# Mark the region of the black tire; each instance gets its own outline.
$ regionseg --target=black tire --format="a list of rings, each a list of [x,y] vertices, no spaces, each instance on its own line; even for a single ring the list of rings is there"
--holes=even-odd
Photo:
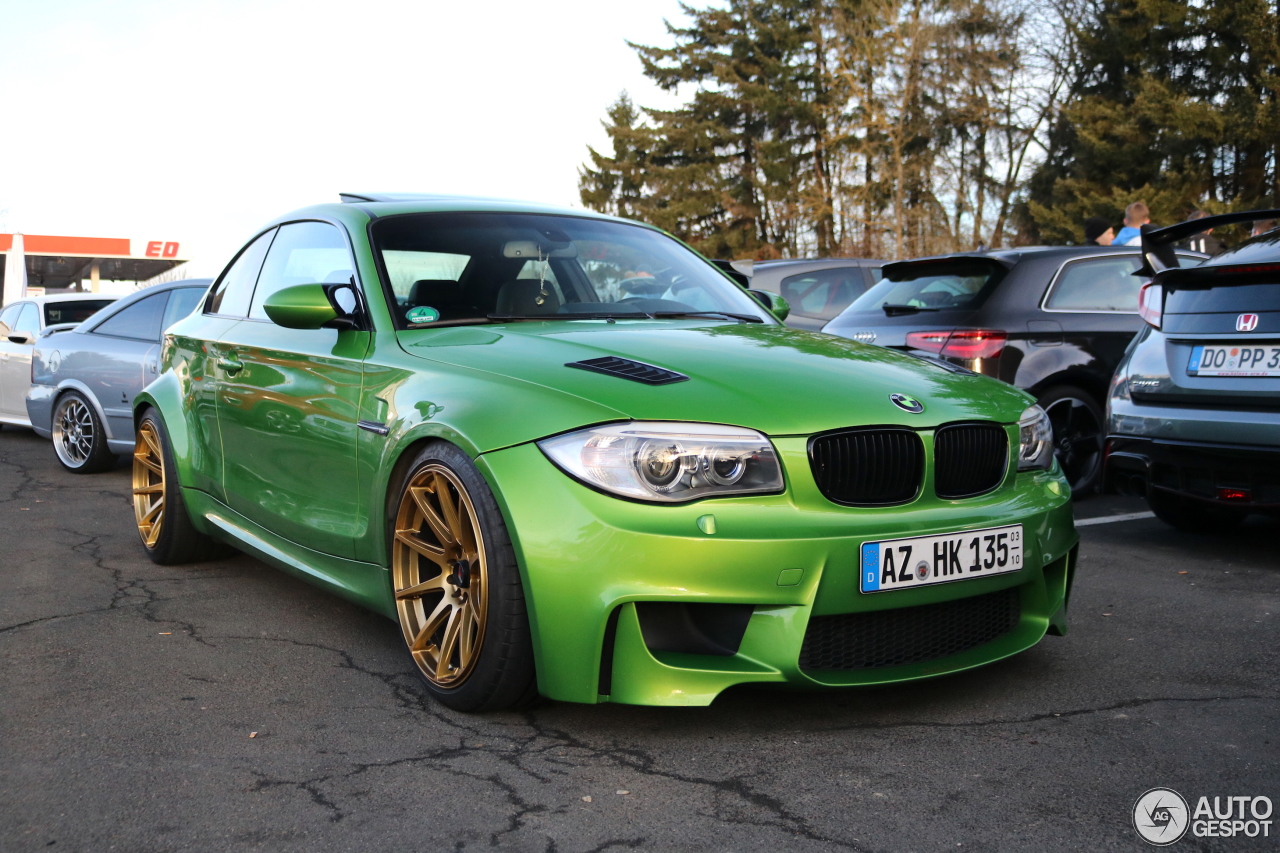
[[[432,695],[443,704],[457,711],[482,712],[526,707],[538,699],[530,629],[520,575],[507,527],[487,483],[466,454],[450,443],[434,442],[424,447],[405,469],[388,502],[392,594],[419,586],[433,587],[413,595],[396,597],[397,616],[415,669]],[[448,528],[442,536],[427,518],[425,506],[430,506],[437,525]],[[449,639],[455,620],[468,635],[467,643],[456,633]],[[444,500],[452,507],[452,524]]]
[[[178,479],[170,442],[162,420],[156,410],[148,408],[139,421],[133,465],[133,478],[135,521],[147,556],[157,564],[168,565],[198,562],[217,558],[226,553],[226,548],[198,531],[191,522]],[[157,514],[153,495],[161,495],[161,503]]]
[[[1197,533],[1220,534],[1230,532],[1240,525],[1248,515],[1247,511],[1232,509],[1189,498],[1162,490],[1151,488],[1148,493],[1148,503],[1156,517],[1168,525],[1186,532]]]
[[[1063,385],[1050,388],[1036,401],[1048,414],[1053,427],[1055,456],[1071,486],[1074,498],[1089,495],[1097,486],[1101,477],[1104,446],[1104,415],[1101,407],[1091,394],[1075,386]]]
[[[55,402],[50,427],[56,456],[64,468],[72,473],[87,474],[102,472],[114,466],[118,456],[109,449],[104,428],[91,402],[78,391],[71,390],[60,395]]]

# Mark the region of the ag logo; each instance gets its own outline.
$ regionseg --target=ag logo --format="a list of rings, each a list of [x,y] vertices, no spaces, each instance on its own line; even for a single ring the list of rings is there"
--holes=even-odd
[[[923,412],[924,406],[921,402],[914,398],[904,394],[895,393],[889,395],[892,402],[901,409],[909,413],[917,414]]]
[[[1244,332],[1249,332],[1254,330],[1258,326],[1259,318],[1258,314],[1246,313],[1238,316],[1235,327],[1237,331]]]
[[[1135,804],[1133,810],[1133,822],[1135,829],[1144,840],[1155,846],[1167,846],[1179,841],[1187,831],[1190,821],[1189,809],[1184,798],[1174,790],[1166,788],[1153,788],[1142,795]]]

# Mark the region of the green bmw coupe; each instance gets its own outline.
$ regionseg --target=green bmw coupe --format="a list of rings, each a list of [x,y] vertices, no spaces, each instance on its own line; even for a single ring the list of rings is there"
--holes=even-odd
[[[704,706],[731,685],[751,682],[821,688],[879,684],[955,672],[1004,658],[1064,631],[1077,542],[1067,484],[1054,462],[1048,420],[1023,391],[953,366],[780,325],[787,306],[775,297],[745,292],[705,259],[656,228],[581,211],[478,199],[393,195],[352,195],[280,217],[250,241],[214,283],[201,310],[167,330],[160,376],[136,398],[135,516],[145,549],[160,564],[200,560],[224,542],[396,620],[426,688],[449,707],[473,711],[515,707],[534,699]]]

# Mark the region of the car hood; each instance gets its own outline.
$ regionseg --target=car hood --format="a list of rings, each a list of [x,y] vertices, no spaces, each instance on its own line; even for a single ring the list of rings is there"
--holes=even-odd
[[[399,333],[404,351],[421,358],[512,377],[589,400],[637,420],[690,421],[748,426],[771,436],[803,435],[850,426],[889,424],[928,427],[955,420],[985,419],[1015,422],[1031,398],[1011,386],[973,374],[960,374],[911,356],[826,335],[770,325],[642,321],[528,321],[500,325],[421,329]],[[683,374],[689,380],[656,385],[565,366],[569,363],[610,356],[630,359]],[[914,397],[925,406],[920,414],[909,414],[890,400],[894,393]]]

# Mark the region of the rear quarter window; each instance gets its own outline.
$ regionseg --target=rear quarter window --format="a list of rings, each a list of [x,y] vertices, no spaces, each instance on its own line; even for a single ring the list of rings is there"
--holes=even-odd
[[[1124,255],[1119,257],[1094,258],[1072,261],[1065,264],[1052,284],[1045,305],[1047,311],[1137,313],[1138,292],[1146,280],[1133,274],[1141,265],[1137,256]]]

